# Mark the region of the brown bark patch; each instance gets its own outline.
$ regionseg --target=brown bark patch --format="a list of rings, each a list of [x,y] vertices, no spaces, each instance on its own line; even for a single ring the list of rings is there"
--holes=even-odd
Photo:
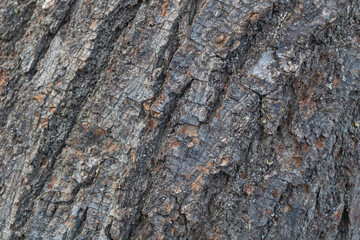
[[[45,128],[47,126],[49,119],[47,116],[46,118],[42,118],[40,121],[40,126],[41,128]]]
[[[170,3],[170,1],[168,0],[161,6],[161,10],[160,15],[161,17],[165,17],[165,16],[167,12],[167,8],[169,7]]]
[[[206,167],[200,166],[197,168],[200,172],[207,174],[211,173],[210,172],[210,169]]]
[[[95,130],[95,136],[100,137],[104,136],[106,133],[106,131],[104,129],[98,128]]]
[[[307,153],[311,148],[311,146],[309,144],[305,143],[303,147],[303,153]]]
[[[164,203],[164,207],[169,215],[170,211],[171,213],[172,207],[168,202],[167,202]]]
[[[219,120],[220,119],[221,119],[220,111],[223,110],[223,106],[224,108],[223,104],[223,102],[220,107],[216,110],[216,114]]]
[[[286,205],[284,208],[284,212],[287,213],[289,213],[291,211],[292,207],[290,205]]]
[[[40,95],[33,96],[33,99],[37,101],[38,103],[42,103],[44,98],[44,94],[38,94]]]
[[[339,221],[343,211],[341,210],[343,209],[339,209],[335,212],[334,216],[337,221]]]
[[[228,165],[229,160],[227,156],[225,154],[221,159],[220,166],[224,166]]]
[[[53,178],[49,184],[48,183],[48,188],[53,189],[56,181],[56,177],[53,177]]]
[[[77,150],[75,150],[74,153],[75,157],[79,158],[83,156],[83,153],[81,151]]]
[[[192,137],[198,137],[198,135],[197,128],[194,126],[183,126],[180,131],[182,135],[184,135]]]
[[[55,107],[54,103],[51,103],[49,108],[48,109],[49,112],[54,113],[56,112],[56,105]]]
[[[89,132],[89,123],[85,122],[83,123],[82,124],[83,129],[85,132]]]
[[[248,196],[249,196],[253,193],[254,189],[251,185],[247,184],[246,183],[245,189]]]
[[[216,45],[219,50],[223,50],[225,45],[226,44],[228,40],[228,36],[224,35],[226,34],[223,34],[219,35],[216,39]]]
[[[113,143],[111,142],[113,141],[108,141],[106,145],[107,151],[111,153],[114,153],[117,148],[117,145]]]
[[[147,126],[149,130],[153,131],[155,129],[156,125],[156,121],[152,120],[149,121]]]
[[[134,164],[136,160],[135,154],[135,150],[133,149],[131,149],[130,152],[130,158],[132,163]]]
[[[187,147],[190,148],[194,147],[195,145],[199,144],[200,141],[199,138],[195,137],[194,138],[193,137],[189,143],[188,143]]]
[[[300,168],[301,166],[302,168],[302,158],[300,157],[296,157],[295,160],[295,165]]]
[[[278,194],[276,187],[273,191],[273,195],[275,198],[279,195]]]
[[[4,93],[3,92],[4,85],[5,87],[8,83],[8,78],[4,70],[0,70],[0,94]]]
[[[192,184],[192,191],[194,192],[199,190],[201,186],[202,176],[201,174],[200,176],[198,176],[194,182]]]
[[[252,23],[256,22],[259,18],[259,14],[257,13],[253,13],[250,17],[250,22]]]
[[[148,100],[143,103],[143,107],[145,111],[149,111],[150,110],[150,106],[151,100],[152,99]]]
[[[265,215],[268,216],[270,215],[271,211],[270,209],[266,209],[265,211]]]
[[[42,167],[44,167],[45,168],[48,164],[50,160],[50,158],[49,157],[45,157],[44,159],[43,157],[42,163]]]
[[[173,139],[173,140],[169,142],[168,146],[170,147],[168,148],[176,148],[180,146],[182,144],[178,141]]]
[[[304,184],[303,188],[303,192],[307,194],[309,194],[311,190],[311,189],[309,184]]]

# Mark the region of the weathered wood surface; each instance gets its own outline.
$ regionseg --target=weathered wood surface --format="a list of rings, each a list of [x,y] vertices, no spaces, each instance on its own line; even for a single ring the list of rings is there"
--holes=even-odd
[[[359,172],[360,76],[360,0],[261,0],[17,0],[0,0],[0,239],[310,239],[360,239],[360,176]]]

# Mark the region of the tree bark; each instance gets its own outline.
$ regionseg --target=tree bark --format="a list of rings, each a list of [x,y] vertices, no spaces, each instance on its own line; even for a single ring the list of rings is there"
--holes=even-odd
[[[359,145],[360,113],[360,0],[265,0],[261,1],[239,0],[46,0],[1,0],[0,8],[0,239],[338,239],[360,240],[360,149]]]

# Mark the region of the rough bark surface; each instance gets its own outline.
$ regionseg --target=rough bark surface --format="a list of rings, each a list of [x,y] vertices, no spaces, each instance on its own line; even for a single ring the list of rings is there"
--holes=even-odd
[[[0,239],[335,239],[360,239],[360,148],[359,144],[360,118],[360,0],[352,0],[98,0],[0,0]]]

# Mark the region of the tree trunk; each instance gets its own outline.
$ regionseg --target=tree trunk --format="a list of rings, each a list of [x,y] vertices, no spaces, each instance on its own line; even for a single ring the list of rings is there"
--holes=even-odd
[[[239,0],[20,0],[0,0],[0,239],[281,239],[360,239],[360,148],[359,144],[360,120],[360,0],[265,0],[261,1]]]

